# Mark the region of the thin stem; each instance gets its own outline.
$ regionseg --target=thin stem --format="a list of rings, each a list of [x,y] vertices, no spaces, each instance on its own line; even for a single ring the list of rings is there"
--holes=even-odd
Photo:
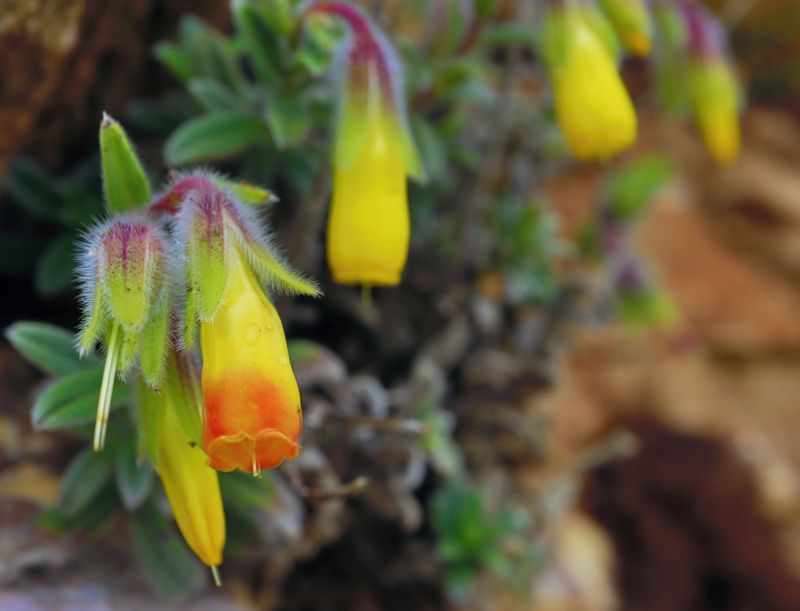
[[[221,587],[222,583],[218,567],[217,565],[209,567],[212,575],[213,580],[217,588]]]
[[[361,299],[363,305],[368,308],[372,306],[372,289],[371,285],[367,284],[362,284]]]
[[[107,351],[97,409],[93,447],[95,452],[101,451],[104,446],[111,401],[119,354],[121,346],[120,341],[120,326],[114,322],[109,336],[107,346]]]

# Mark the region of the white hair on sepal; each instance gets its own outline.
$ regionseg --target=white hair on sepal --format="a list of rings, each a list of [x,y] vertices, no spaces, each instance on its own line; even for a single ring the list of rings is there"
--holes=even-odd
[[[259,211],[231,199],[227,208],[230,213],[232,236],[245,255],[249,264],[260,280],[274,290],[287,295],[305,295],[318,296],[322,294],[314,281],[300,273],[293,270],[278,244],[259,217]]]

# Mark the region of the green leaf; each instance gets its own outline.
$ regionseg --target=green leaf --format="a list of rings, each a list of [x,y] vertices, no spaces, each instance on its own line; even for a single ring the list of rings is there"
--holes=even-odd
[[[137,455],[139,460],[143,460],[146,456],[155,465],[160,417],[160,410],[162,406],[163,399],[146,385],[137,375],[135,401],[137,441]]]
[[[171,43],[162,42],[155,45],[153,49],[153,54],[160,63],[173,73],[173,75],[181,81],[186,82],[191,78],[193,71],[188,57],[179,46]]]
[[[219,474],[220,489],[226,506],[230,503],[242,509],[257,508],[262,508],[269,504],[273,496],[273,483],[269,474],[263,473],[262,477],[256,478],[251,475],[238,471]]]
[[[29,275],[39,255],[47,242],[39,236],[13,229],[9,227],[3,227],[0,236],[0,274],[16,275]]]
[[[205,582],[206,570],[184,543],[157,508],[154,502],[150,500],[131,515],[131,525],[135,544],[139,555],[154,585],[168,597],[181,599],[201,588]]]
[[[10,164],[3,186],[5,191],[18,206],[34,216],[45,220],[56,221],[63,201],[55,185],[55,180],[44,167],[34,160],[26,157],[17,157]]]
[[[662,156],[653,154],[646,156],[628,164],[619,170],[612,178],[606,188],[606,199],[610,209],[618,219],[630,219],[637,215],[650,201],[656,192],[671,178],[673,171],[669,161]]]
[[[196,111],[195,104],[193,104],[190,96],[185,91],[176,90],[154,98],[140,98],[132,101],[126,106],[125,114],[126,120],[137,129],[157,134],[168,134],[192,117]]]
[[[91,423],[95,418],[102,376],[102,369],[99,365],[93,368],[82,370],[67,374],[48,385],[37,398],[32,408],[31,417],[33,426],[40,430],[57,430],[76,427]],[[127,403],[130,398],[128,388],[118,381],[114,387],[111,404],[112,409]]]
[[[194,357],[177,357],[173,353],[168,360],[167,368],[166,390],[170,395],[176,413],[186,435],[191,442],[197,445],[201,442],[202,420],[201,412],[203,401],[200,388],[199,370],[191,360]]]
[[[36,291],[44,297],[52,297],[68,289],[71,283],[73,271],[73,237],[71,233],[64,233],[51,241],[37,262],[34,280]]]
[[[149,203],[151,195],[151,187],[143,168],[122,126],[106,114],[104,116],[100,129],[100,145],[104,195],[107,206],[113,212],[120,212],[142,207]]]
[[[87,448],[76,456],[62,477],[59,501],[59,506],[62,512],[68,517],[73,517],[77,515],[90,505],[106,482],[110,479],[113,469],[113,457],[110,451],[96,453]]]
[[[221,112],[246,110],[246,105],[242,99],[234,94],[222,84],[210,78],[192,78],[187,85],[188,90],[199,104],[206,110],[212,112]]]
[[[488,24],[481,32],[478,44],[483,48],[490,50],[496,47],[500,47],[519,46],[527,48],[535,48],[538,43],[538,32],[527,23],[510,22]]]
[[[138,459],[135,444],[131,436],[127,436],[122,441],[121,446],[116,458],[116,481],[119,492],[125,506],[130,511],[138,509],[147,499],[152,491],[155,478],[155,474],[150,461]]]
[[[298,106],[298,100],[287,95],[279,96],[275,95],[268,101],[265,111],[265,117],[274,141],[279,149],[296,146],[306,137],[311,127],[310,114],[304,109]]]
[[[60,219],[63,224],[76,229],[85,227],[92,219],[102,214],[103,208],[101,198],[93,183],[91,187],[86,185],[67,183],[62,188],[62,195],[64,199],[64,205],[60,212]],[[99,179],[99,170],[97,175]]]
[[[268,137],[265,126],[259,118],[251,115],[239,113],[216,113],[194,119],[184,124],[170,136],[165,146],[165,158],[168,165],[174,166],[203,161],[222,159],[236,155]]]
[[[5,332],[5,336],[14,347],[32,364],[48,375],[60,375],[96,366],[101,362],[97,358],[92,356],[82,359],[78,355],[75,348],[75,337],[72,332],[57,326],[36,322],[20,321],[9,326]]]
[[[155,388],[160,383],[164,370],[165,359],[169,345],[169,321],[170,309],[166,297],[162,299],[165,303],[157,304],[158,310],[151,315],[150,319],[146,324],[141,334],[140,351],[139,361],[142,374],[148,384]]]
[[[280,79],[282,62],[280,42],[273,32],[264,21],[254,6],[244,3],[234,3],[234,13],[237,29],[241,37],[242,43],[255,73],[261,81],[267,84],[277,83]]]

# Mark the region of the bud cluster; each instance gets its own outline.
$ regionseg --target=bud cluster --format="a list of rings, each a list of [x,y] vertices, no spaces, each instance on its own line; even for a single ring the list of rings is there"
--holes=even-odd
[[[273,201],[271,193],[257,187],[235,183],[209,173],[197,172],[176,177],[162,193],[152,199],[149,182],[121,126],[105,116],[100,133],[106,200],[111,218],[88,230],[81,248],[79,269],[84,315],[78,345],[81,354],[89,353],[97,342],[105,344],[106,358],[98,405],[93,449],[100,452],[104,446],[115,377],[133,374],[140,453],[156,467],[180,530],[190,547],[214,572],[221,562],[226,530],[217,472],[240,468],[256,475],[298,455],[302,421],[299,392],[290,363],[281,321],[262,285],[290,294],[319,295],[315,285],[290,269],[277,252],[256,215],[254,205]],[[196,350],[197,327],[200,331],[200,352]]]

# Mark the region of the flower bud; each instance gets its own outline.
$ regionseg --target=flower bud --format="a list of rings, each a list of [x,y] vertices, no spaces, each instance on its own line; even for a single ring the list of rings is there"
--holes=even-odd
[[[688,30],[688,89],[694,114],[709,153],[718,163],[728,163],[737,156],[740,144],[739,123],[740,91],[734,68],[728,54],[723,31],[714,17],[702,8],[694,5],[687,5],[682,7]]]
[[[643,0],[600,0],[599,4],[605,14],[608,18],[625,47],[633,53],[643,57],[649,55],[651,48],[652,32],[649,14]]]
[[[98,408],[98,415],[95,436],[95,450],[102,449],[114,378],[117,373],[125,373],[137,362],[145,378],[151,386],[157,386],[161,378],[168,339],[167,322],[169,311],[166,277],[167,242],[161,228],[143,216],[126,216],[93,228],[87,235],[82,253],[79,272],[83,295],[84,317],[78,347],[85,355],[102,335],[105,340],[107,355]]]
[[[122,126],[105,113],[100,128],[100,144],[104,197],[106,204],[111,211],[122,212],[146,206],[150,199],[151,187],[143,168]]]
[[[340,97],[335,139],[332,207],[329,220],[327,249],[329,264],[335,281],[342,284],[395,285],[399,283],[408,254],[410,227],[406,188],[406,177],[422,178],[422,168],[409,130],[400,61],[387,39],[359,8],[343,2],[316,2],[306,8],[306,14],[328,14],[343,19],[350,29],[350,36],[343,56]]]
[[[566,2],[552,2],[549,6],[543,23],[542,50],[553,87],[556,118],[569,148],[576,157],[586,160],[607,158],[629,147],[636,139],[637,121],[634,107],[617,70],[612,49],[602,33],[603,18],[594,9],[579,2],[567,0]]]

